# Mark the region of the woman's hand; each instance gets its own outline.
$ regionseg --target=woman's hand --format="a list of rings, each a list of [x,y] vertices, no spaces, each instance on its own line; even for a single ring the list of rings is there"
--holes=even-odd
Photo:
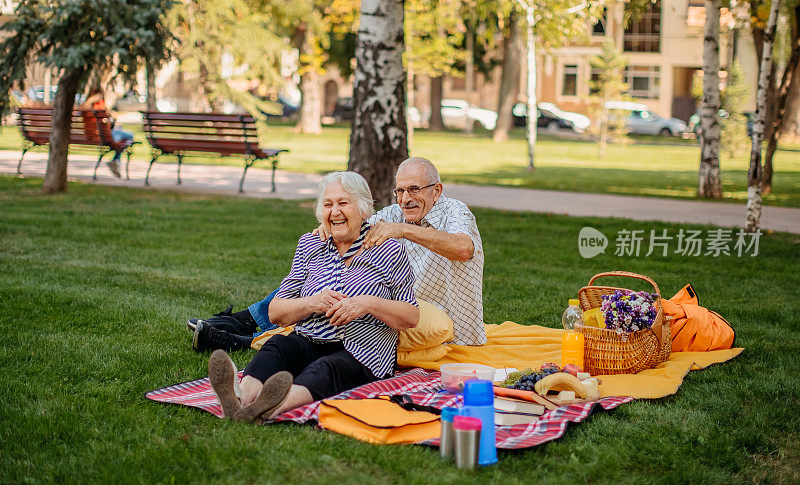
[[[347,299],[347,296],[343,294],[330,289],[324,289],[323,291],[311,297],[312,301],[311,302],[312,313],[324,314],[327,316],[332,306],[341,301]]]
[[[324,314],[337,302],[348,297],[345,295],[330,289],[324,289],[322,292],[308,297],[298,298],[282,298],[276,297],[270,302],[269,309],[269,317],[271,322],[280,326],[285,326],[292,325],[308,317],[313,314]]]
[[[325,314],[326,317],[329,317],[331,325],[338,326],[347,324],[358,318],[363,316],[370,312],[371,305],[375,297],[367,295],[361,295],[350,298],[341,299],[332,305]]]

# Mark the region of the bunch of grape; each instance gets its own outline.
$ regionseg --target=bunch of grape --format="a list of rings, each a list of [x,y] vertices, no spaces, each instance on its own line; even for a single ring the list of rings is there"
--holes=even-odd
[[[529,391],[533,391],[536,383],[540,380],[548,375],[560,372],[560,368],[556,364],[550,365],[546,364],[542,366],[541,371],[527,373],[523,375],[512,385],[508,386],[508,388]]]

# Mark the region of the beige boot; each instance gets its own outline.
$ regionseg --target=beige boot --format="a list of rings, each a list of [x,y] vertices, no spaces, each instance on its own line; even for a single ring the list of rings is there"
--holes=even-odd
[[[253,422],[260,417],[268,418],[275,410],[281,406],[288,396],[292,385],[292,376],[289,372],[281,371],[268,378],[264,383],[261,391],[254,401],[249,405],[242,408],[234,413],[230,418],[237,421]]]
[[[208,369],[210,382],[213,390],[221,404],[224,417],[231,418],[241,410],[241,403],[239,395],[237,372],[236,366],[225,351],[218,349],[213,352],[209,360]]]

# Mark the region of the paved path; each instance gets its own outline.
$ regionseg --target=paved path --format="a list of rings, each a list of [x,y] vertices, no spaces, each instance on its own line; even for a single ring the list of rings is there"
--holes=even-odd
[[[561,214],[575,216],[614,217],[637,220],[655,220],[682,223],[710,224],[725,227],[741,227],[744,221],[744,204],[667,199],[648,197],[624,196],[499,187],[446,184],[445,193],[472,206],[513,211],[528,211]],[[238,194],[238,185],[241,175],[242,167],[184,164],[181,171],[183,184],[176,187],[176,163],[159,163],[154,164],[150,178],[152,189],[170,190],[261,198],[305,199],[314,197],[321,176],[280,171],[276,173],[277,193],[270,193],[270,170],[253,167],[248,171],[244,194]],[[800,208],[763,207],[761,223],[762,229],[800,234]],[[99,167],[97,183],[114,186],[142,187],[147,164],[140,161],[131,163],[130,180],[113,178],[105,166]],[[68,171],[70,178],[90,182],[94,165],[89,155],[71,155]],[[42,177],[45,171],[47,154],[28,152],[22,167],[23,176]],[[0,150],[0,174],[15,174],[20,152]]]

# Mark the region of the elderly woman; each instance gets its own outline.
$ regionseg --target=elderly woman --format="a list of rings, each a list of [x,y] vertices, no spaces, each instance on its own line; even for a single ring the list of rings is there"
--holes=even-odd
[[[373,214],[371,193],[364,178],[353,172],[334,172],[322,178],[315,214],[329,236],[325,242],[309,232],[300,237],[290,272],[282,282],[269,307],[270,321],[281,326],[295,325],[294,331],[288,335],[275,335],[267,341],[246,367],[242,381],[237,386],[235,365],[223,350],[214,351],[209,361],[209,379],[222,405],[224,416],[235,420],[252,421],[258,418],[267,419],[289,410],[391,375],[395,367],[398,332],[415,327],[419,319],[419,312],[413,289],[413,274],[403,245],[395,240],[365,250],[361,245],[369,226],[365,220]]]

